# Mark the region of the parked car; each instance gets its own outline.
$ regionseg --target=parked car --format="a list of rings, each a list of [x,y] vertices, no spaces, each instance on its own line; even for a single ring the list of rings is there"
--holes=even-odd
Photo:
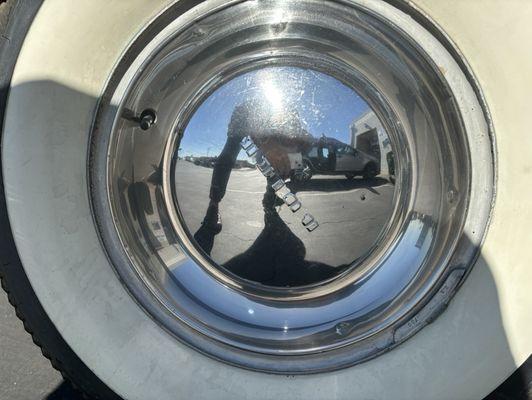
[[[361,176],[367,179],[372,178],[380,174],[380,163],[378,157],[366,153],[336,139],[321,136],[305,154],[302,154],[302,162],[299,168],[296,165],[292,173],[292,179],[298,182],[304,182],[310,180],[313,175],[344,175],[348,179],[352,179],[356,176]]]
[[[195,157],[193,161],[194,165],[201,166],[209,168],[213,168],[216,161],[216,157],[212,157],[203,156],[199,157]]]

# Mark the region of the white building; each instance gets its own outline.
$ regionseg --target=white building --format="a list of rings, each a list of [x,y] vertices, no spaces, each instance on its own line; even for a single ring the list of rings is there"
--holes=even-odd
[[[375,113],[371,109],[352,122],[350,126],[351,136],[351,146],[362,151],[379,157],[381,161],[381,173],[388,176],[388,166],[386,156],[392,149],[390,140],[383,126]]]

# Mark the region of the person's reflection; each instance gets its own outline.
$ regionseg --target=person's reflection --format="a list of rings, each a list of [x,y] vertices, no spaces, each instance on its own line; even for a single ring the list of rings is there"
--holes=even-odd
[[[274,109],[253,101],[248,101],[236,107],[229,123],[226,143],[214,166],[210,191],[210,201],[205,217],[199,230],[195,233],[194,238],[206,253],[210,254],[213,248],[215,236],[222,231],[222,219],[219,212],[219,205],[225,194],[229,178],[241,148],[240,143],[244,137],[249,136],[265,156],[280,177],[285,180],[290,176],[291,166],[289,153],[306,153],[312,144],[312,136],[303,129],[297,113],[281,109]],[[301,285],[326,279],[334,274],[334,268],[324,264],[305,261],[306,250],[304,244],[288,227],[277,213],[276,207],[284,203],[278,198],[268,182],[262,203],[263,207],[265,227],[249,249],[225,263],[224,267],[240,277],[265,284],[280,286],[288,286]]]

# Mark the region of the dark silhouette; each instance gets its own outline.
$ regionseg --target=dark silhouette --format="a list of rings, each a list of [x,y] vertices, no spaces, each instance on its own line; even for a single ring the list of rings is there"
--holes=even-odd
[[[210,202],[201,226],[194,236],[195,240],[206,253],[210,254],[214,244],[215,236],[222,231],[222,219],[219,212],[219,205],[225,194],[229,178],[241,148],[240,144],[244,137],[249,136],[269,161],[279,177],[286,179],[290,176],[291,168],[288,153],[305,153],[312,144],[313,137],[303,129],[296,112],[284,110],[276,110],[253,101],[248,101],[236,107],[232,115],[228,128],[227,140],[214,166],[210,191]],[[328,265],[305,260],[306,252],[304,244],[290,229],[278,215],[276,207],[283,204],[268,181],[263,199],[264,220],[265,228],[248,250],[225,263],[224,267],[240,277],[264,284],[279,286],[298,286],[324,280],[337,274],[343,267],[334,268]],[[294,185],[288,182],[289,188]]]

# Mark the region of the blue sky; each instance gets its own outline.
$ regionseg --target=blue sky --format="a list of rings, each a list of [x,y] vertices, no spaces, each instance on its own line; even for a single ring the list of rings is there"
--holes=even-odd
[[[369,109],[367,103],[353,90],[331,76],[308,69],[292,67],[270,67],[246,73],[237,77],[223,85],[202,103],[189,122],[180,145],[180,155],[202,156],[207,155],[213,156],[219,154],[224,145],[227,134],[227,127],[235,107],[250,98],[261,98],[275,106],[280,103],[289,105],[297,110],[304,128],[317,138],[323,134],[329,137],[333,137],[346,143],[350,143],[349,125]]]

